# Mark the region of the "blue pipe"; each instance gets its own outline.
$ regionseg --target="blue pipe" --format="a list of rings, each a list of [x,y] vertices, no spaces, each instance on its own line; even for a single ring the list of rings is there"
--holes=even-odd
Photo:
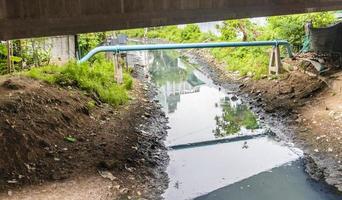
[[[182,49],[205,48],[211,48],[234,47],[241,47],[264,46],[278,46],[282,45],[286,47],[290,58],[294,56],[293,55],[290,45],[287,41],[279,40],[280,41],[263,41],[241,42],[228,42],[206,43],[196,43],[174,44],[158,44],[136,45],[126,45],[106,46],[102,46],[92,49],[87,55],[80,59],[78,63],[83,63],[90,59],[91,57],[100,52],[112,52],[116,53],[133,51],[148,50],[159,50]]]

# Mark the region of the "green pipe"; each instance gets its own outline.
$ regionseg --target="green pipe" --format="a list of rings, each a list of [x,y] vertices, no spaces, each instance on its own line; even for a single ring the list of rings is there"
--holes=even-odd
[[[100,52],[112,52],[116,53],[133,51],[150,50],[163,50],[180,49],[184,49],[207,48],[212,48],[235,47],[247,47],[270,46],[285,46],[287,50],[289,57],[293,57],[292,49],[290,45],[287,41],[279,40],[273,41],[262,41],[240,42],[227,42],[205,43],[196,43],[174,44],[158,44],[136,45],[127,45],[105,46],[101,46],[96,48],[92,50],[85,56],[79,60],[79,63],[83,63],[89,60],[91,57]]]

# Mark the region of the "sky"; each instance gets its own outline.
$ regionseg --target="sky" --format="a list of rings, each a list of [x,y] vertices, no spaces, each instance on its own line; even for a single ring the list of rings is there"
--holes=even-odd
[[[199,26],[202,32],[209,32],[209,31],[218,36],[220,35],[219,31],[216,29],[216,25],[219,25],[223,22],[221,21],[215,21],[213,22],[197,23]],[[255,23],[260,26],[265,26],[267,24],[266,17],[260,17],[256,18],[251,18],[251,21]],[[342,11],[341,11],[337,13],[336,12],[336,17],[342,19]],[[179,27],[183,27],[186,25],[179,25]]]

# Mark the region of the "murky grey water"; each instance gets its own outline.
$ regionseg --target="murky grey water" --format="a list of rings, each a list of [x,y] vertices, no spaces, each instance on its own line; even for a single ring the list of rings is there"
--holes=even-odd
[[[176,51],[155,51],[140,54],[149,65],[149,71],[152,79],[159,88],[159,99],[170,121],[170,128],[166,144],[170,146],[197,143],[201,144],[169,151],[170,163],[167,170],[170,180],[169,187],[163,197],[168,200],[196,199],[234,199],[249,200],[282,199],[311,200],[329,199],[333,200],[342,199],[342,197],[335,194],[324,185],[311,180],[304,172],[301,160],[302,152],[290,145],[277,142],[266,136],[245,139],[241,136],[256,135],[266,132],[258,122],[255,114],[248,110],[241,100],[231,93],[223,90],[214,85],[212,81],[193,64],[189,64],[185,59],[180,58]],[[216,141],[223,138],[239,138],[231,142],[206,144],[200,142],[209,141]]]
[[[203,196],[196,198],[196,200],[213,200],[211,199],[220,200],[263,200],[267,199],[276,200],[333,200],[341,199],[341,196],[335,195],[332,193],[330,188],[319,183],[308,180],[308,176],[304,173],[302,168],[303,164],[300,160],[274,168],[274,169],[264,172],[234,184],[222,188]]]

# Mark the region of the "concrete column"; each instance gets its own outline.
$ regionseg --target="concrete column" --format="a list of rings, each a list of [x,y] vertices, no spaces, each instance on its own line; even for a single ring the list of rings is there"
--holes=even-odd
[[[75,37],[72,35],[68,35],[66,36],[62,36],[52,37],[47,39],[47,43],[50,45],[45,45],[45,49],[51,53],[51,61],[49,61],[53,64],[60,65],[66,64],[69,60],[72,60],[76,58],[76,56]]]

